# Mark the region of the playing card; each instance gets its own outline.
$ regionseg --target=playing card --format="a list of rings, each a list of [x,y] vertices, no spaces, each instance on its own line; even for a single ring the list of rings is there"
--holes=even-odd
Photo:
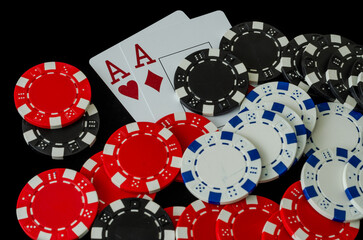
[[[156,120],[148,106],[138,83],[129,68],[129,66],[123,54],[117,44],[90,59],[90,64],[104,82],[134,119],[136,121],[149,121],[154,122]],[[133,37],[139,34],[146,34],[167,26],[182,22],[188,21],[190,19],[181,11],[176,11],[162,19],[145,29],[133,35]]]
[[[120,43],[119,46],[128,62],[129,67],[137,82],[154,117],[159,119],[168,114],[176,112],[189,111],[182,106],[174,90],[174,72],[182,60],[189,54],[200,49],[211,48],[218,48],[220,40],[224,34],[231,26],[223,11],[217,11],[192,19],[189,21],[159,29],[155,31],[139,34],[128,39]],[[223,126],[232,115],[228,114],[222,116],[209,118],[218,126]]]

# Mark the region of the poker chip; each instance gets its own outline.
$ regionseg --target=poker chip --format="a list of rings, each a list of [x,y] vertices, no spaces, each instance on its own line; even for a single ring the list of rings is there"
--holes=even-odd
[[[60,160],[78,153],[93,145],[96,140],[100,125],[100,120],[98,111],[94,104],[89,104],[83,117],[76,122],[60,129],[47,129],[38,127],[31,124],[24,120],[22,123],[22,129],[24,138],[26,142],[31,148],[40,153],[49,156],[53,159]]]
[[[180,112],[176,113],[170,114],[158,120],[156,123],[160,124],[169,130],[175,135],[179,142],[181,147],[183,153],[187,147],[197,138],[202,135],[212,132],[218,131],[218,129],[211,121],[204,117],[200,115],[195,113],[185,112]],[[184,182],[180,173],[179,173],[175,180],[179,182]]]
[[[95,188],[89,180],[81,174],[71,169],[63,168],[57,168],[45,171],[33,177],[23,188],[18,198],[16,209],[17,218],[25,233],[32,239],[77,239],[83,237],[88,231],[97,214],[98,202],[98,198]]]
[[[307,159],[301,171],[301,185],[305,196],[312,207],[323,216],[332,220],[340,222],[347,222],[362,219],[363,217],[363,213],[362,213],[352,205],[345,193],[343,185],[343,174],[346,163],[352,158],[352,154],[349,150],[342,148],[327,148],[315,152]]]
[[[241,105],[241,110],[246,107],[250,109],[252,105],[257,104],[261,102],[277,102],[285,105],[295,111],[299,115],[303,122],[307,131],[307,136],[309,136],[314,129],[316,121],[316,113],[315,104],[309,95],[302,89],[296,85],[285,82],[273,82],[269,83],[266,83],[258,86],[248,94],[244,100]]]
[[[302,155],[305,148],[307,136],[306,130],[304,125],[301,119],[297,114],[297,113],[290,108],[280,103],[276,102],[261,102],[251,106],[255,108],[253,109],[260,109],[265,110],[272,111],[277,113],[290,123],[290,124],[294,129],[294,131],[296,135],[297,143],[297,147],[295,159],[297,161]],[[246,108],[241,111],[243,111],[250,110]]]
[[[309,93],[314,92],[310,90],[310,86],[306,83],[304,74],[301,67],[302,55],[307,45],[322,35],[319,34],[311,33],[309,34],[301,34],[297,36],[288,43],[285,47],[282,52],[282,56],[281,60],[282,64],[282,72],[285,78],[291,83],[301,88],[305,91]]]
[[[168,207],[164,209],[167,214],[168,214],[172,221],[175,229],[176,227],[181,215],[185,209],[185,207],[183,206],[174,206],[172,207]]]
[[[125,199],[120,199],[113,202],[102,211],[96,218],[92,226],[91,233],[91,240],[122,239],[128,240],[139,239],[162,240],[175,240],[175,233],[173,224],[167,213],[158,204],[151,200],[136,198],[127,198]]]
[[[292,165],[294,163],[297,149],[297,141],[295,133],[289,122],[275,112],[264,110],[250,110],[248,111],[241,112],[229,120],[223,128],[223,131],[231,131],[246,138],[254,144],[260,154],[262,170],[259,182],[260,183],[268,182],[276,179],[287,171]]]
[[[326,80],[325,74],[328,66],[329,61],[333,52],[340,47],[345,46],[352,43],[349,39],[335,34],[328,35],[323,35],[318,38],[307,45],[303,53],[301,62],[302,66],[303,73],[305,76],[305,80],[312,89],[320,96],[325,99],[329,101],[334,101],[336,98],[331,92],[330,88]]]
[[[220,49],[227,51],[229,51],[242,61],[248,70],[249,81],[256,84],[260,84],[274,79],[281,74],[281,57],[283,49],[288,43],[289,41],[281,31],[271,25],[261,22],[254,21],[250,22],[245,22],[235,25],[225,33],[220,42]]]
[[[360,226],[360,221],[354,221],[347,223],[336,222],[324,217],[312,208],[304,196],[300,181],[297,181],[290,186],[285,192],[280,203],[280,215],[284,226],[287,231],[292,237],[294,239],[303,240],[313,240],[338,239],[353,240],[357,236]]]
[[[14,97],[15,105],[19,113],[25,120],[31,124],[41,128],[54,129],[64,127],[73,123],[82,117],[91,100],[91,90],[89,82],[86,76],[77,68],[68,64],[59,62],[46,62],[35,66],[26,71],[19,79],[16,84],[14,92]]]
[[[204,239],[213,240],[217,240],[215,232],[216,220],[219,214],[222,209],[222,206],[207,203],[200,200],[196,200],[187,206],[181,215],[178,223],[176,229],[176,240],[195,240]]]
[[[340,103],[325,102],[316,105],[317,115],[316,125],[314,130],[310,137],[308,138],[304,152],[307,157],[309,156],[314,152],[319,150],[337,146],[350,150],[348,151],[359,152],[362,148],[362,141],[363,137],[362,132],[363,121],[362,114],[354,111]]]
[[[169,130],[158,124],[147,122],[132,122],[120,128],[111,135],[107,141],[103,150],[103,163],[107,174],[115,185],[125,191],[137,193],[154,193],[159,191],[169,185],[175,178],[180,170],[180,164],[182,156],[182,152],[181,147],[176,137]]]
[[[363,71],[363,58],[360,58],[355,61],[352,68],[350,72],[350,75],[348,79],[348,85],[350,93],[358,104],[360,109],[363,109],[363,95],[361,94],[363,91],[363,87],[362,76],[360,79],[359,77]]]
[[[111,180],[106,173],[103,166],[102,155],[102,151],[97,153],[87,160],[83,165],[79,172],[89,179],[94,186],[97,192],[99,201],[99,205],[98,212],[100,212],[107,206],[114,201],[119,199],[130,198],[143,198],[151,200],[155,199],[156,193],[148,195],[144,194],[132,193],[124,191],[114,185]]]
[[[218,240],[231,240],[254,239],[258,240],[261,239],[262,230],[266,222],[274,212],[279,211],[279,205],[273,201],[264,197],[255,195],[251,195],[237,203],[224,206],[217,219],[216,228],[216,234]]]
[[[357,108],[362,111],[353,96],[351,96],[349,88],[348,81],[354,62],[358,59],[363,59],[363,46],[354,44],[343,46],[333,52],[333,53],[328,64],[328,68],[326,72],[326,79],[330,87],[331,91],[338,101],[352,108]]]
[[[261,161],[259,153],[253,144],[248,140],[240,135],[225,131],[205,134],[193,141],[184,152],[181,167],[181,173],[185,184],[187,188],[194,196],[203,201],[215,204],[228,204],[236,202],[246,197],[250,192],[256,188],[261,172]]]
[[[291,240],[293,239],[287,231],[284,226],[280,216],[280,212],[276,210],[276,212],[272,214],[268,220],[266,222],[263,228],[261,236],[261,240]]]
[[[192,111],[207,116],[216,116],[230,111],[239,106],[246,94],[249,86],[248,74],[244,64],[234,56],[228,52],[217,49],[204,49],[192,53],[185,58],[176,69],[174,80],[175,93],[179,97],[182,104]]]
[[[343,185],[347,196],[350,201],[359,212],[363,213],[363,165],[362,161],[363,157],[362,153],[359,154],[355,155],[351,155],[351,156],[348,161],[344,168],[343,175]]]

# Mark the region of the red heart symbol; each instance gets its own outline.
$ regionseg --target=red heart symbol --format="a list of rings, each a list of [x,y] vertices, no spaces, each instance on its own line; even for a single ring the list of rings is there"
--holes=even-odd
[[[138,100],[138,86],[136,81],[132,80],[131,80],[125,85],[121,85],[118,89],[120,93],[128,97],[133,98],[137,100]]]

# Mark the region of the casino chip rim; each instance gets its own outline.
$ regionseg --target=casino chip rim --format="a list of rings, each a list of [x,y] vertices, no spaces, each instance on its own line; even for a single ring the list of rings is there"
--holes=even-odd
[[[179,219],[178,223],[176,227],[176,240],[194,240],[196,235],[193,228],[197,222],[199,217],[217,213],[217,214],[222,210],[222,206],[213,204],[207,203],[199,199],[197,199],[187,206],[182,213]],[[211,229],[202,229],[208,231],[215,231],[214,227]]]
[[[234,50],[234,45],[239,38],[244,35],[251,33],[259,33],[265,36],[273,41],[273,44],[279,49],[276,53],[276,58],[272,64],[271,63],[267,69],[264,65],[262,68],[252,67],[248,69],[249,81],[256,84],[260,84],[272,80],[281,74],[281,66],[282,68],[281,56],[283,49],[288,43],[289,41],[283,33],[275,27],[263,22],[257,21],[251,21],[249,22],[244,22],[236,25],[231,28],[225,33],[220,42],[219,48],[226,51],[229,51],[233,54],[235,54]],[[236,56],[239,57],[243,62],[243,58],[240,56]]]
[[[183,155],[181,167],[181,173],[185,184],[190,193],[199,199],[209,203],[224,205],[236,202],[248,196],[256,187],[260,178],[261,170],[261,163],[260,156],[255,146],[247,139],[237,134],[225,131],[220,131],[203,135],[193,141],[185,151]],[[225,186],[225,182],[218,182],[219,187],[214,185],[218,180],[214,179],[212,184],[211,179],[207,180],[205,175],[211,176],[212,171],[215,171],[212,177],[216,174],[222,174],[223,176],[232,170],[231,168],[222,168],[223,164],[231,164],[231,162],[223,161],[220,158],[212,160],[218,163],[213,167],[210,162],[209,173],[201,173],[198,164],[204,164],[205,159],[202,156],[209,150],[214,151],[217,147],[224,151],[236,151],[243,156],[244,169],[239,169],[241,163],[234,163],[233,176],[229,182],[229,186]],[[231,161],[235,161],[235,156],[230,156]],[[236,180],[236,169],[240,174]],[[207,161],[211,161],[210,157]]]
[[[261,102],[272,101],[265,99],[275,94],[279,97],[279,100],[274,101],[285,104],[281,99],[286,96],[290,102],[291,98],[296,104],[296,108],[300,111],[296,111],[295,108],[291,107],[294,111],[298,113],[304,124],[309,137],[314,128],[316,123],[316,114],[315,103],[311,98],[304,90],[297,86],[293,84],[286,82],[277,81],[275,82],[265,83],[256,87],[247,95],[245,99],[242,103],[240,109],[242,110],[246,107],[251,109],[251,105],[257,104]]]
[[[216,226],[216,234],[218,240],[235,240],[235,232],[233,232],[234,227],[233,226],[235,223],[238,216],[249,211],[253,212],[258,211],[269,214],[270,216],[274,213],[279,211],[279,205],[273,201],[265,197],[257,195],[249,195],[248,197],[237,203],[224,206],[217,219]],[[266,219],[254,218],[249,218],[244,221],[253,222],[253,227],[256,227],[257,223],[261,224],[262,226],[266,223]],[[248,229],[251,231],[256,231],[256,229]],[[241,219],[239,219],[239,223],[241,223]]]
[[[357,111],[363,112],[363,109],[360,108],[359,105],[357,107],[357,102],[351,94],[348,85],[348,77],[343,77],[343,71],[346,70],[350,71],[346,74],[350,74],[352,67],[350,64],[353,59],[357,60],[359,59],[363,59],[363,45],[351,44],[350,45],[346,45],[339,48],[333,53],[328,64],[328,68],[325,73],[325,77],[331,91],[338,101],[343,104]],[[344,68],[348,67],[348,69]]]
[[[323,216],[331,220],[339,222],[348,222],[363,219],[363,213],[359,212],[351,203],[347,197],[345,202],[332,198],[331,194],[326,194],[327,190],[326,186],[324,187],[317,182],[325,176],[317,174],[322,168],[326,164],[340,163],[343,162],[346,164],[352,156],[352,153],[347,149],[335,147],[331,147],[331,148],[319,150],[311,154],[303,166],[301,173],[301,180],[300,180],[304,195],[312,207]],[[331,175],[335,178],[339,173]],[[341,193],[345,196],[343,188]],[[322,181],[329,181],[330,177],[326,180]],[[343,187],[343,179],[342,182],[342,189]],[[341,170],[343,171],[344,165]]]
[[[289,186],[283,195],[280,204],[280,214],[284,227],[293,238],[311,240],[316,238],[314,237],[322,238],[322,233],[313,233],[313,231],[303,224],[297,210],[298,204],[297,200],[302,201],[307,201],[304,195],[301,185],[301,181],[299,180]],[[343,225],[343,227],[338,229],[335,231],[339,234],[338,238],[340,239],[340,235],[344,239],[350,239],[346,236],[350,235],[352,240],[353,240],[359,231],[360,225],[360,221],[354,221],[349,223],[340,223],[336,222],[336,224]],[[307,203],[308,208],[304,209],[304,212],[315,211],[311,206]],[[324,226],[324,222],[319,221],[317,224]],[[322,217],[327,221],[332,221],[332,220]],[[337,235],[328,236],[332,238]],[[311,221],[315,221],[312,218]],[[294,219],[293,221],[290,219]],[[293,214],[293,216],[290,215]]]
[[[117,218],[127,213],[137,213],[143,211],[145,216],[153,219],[150,222],[157,224],[157,229],[159,233],[160,240],[175,240],[175,232],[174,227],[172,221],[169,216],[161,206],[152,200],[148,200],[140,198],[126,198],[122,199],[116,200],[106,207],[96,218],[92,226],[91,233],[91,239],[101,239],[105,240],[112,236],[112,232],[108,229]],[[148,227],[143,225],[142,228]]]
[[[363,100],[362,96],[363,90],[362,77],[359,75],[363,73],[363,58],[355,61],[351,70],[350,76],[348,79],[348,86],[351,94],[354,98],[358,104],[360,109],[363,109]]]
[[[52,129],[62,128],[73,123],[82,117],[91,100],[91,89],[89,81],[82,71],[69,64],[61,62],[46,62],[34,66],[21,75],[16,84],[14,91],[14,102],[20,116],[28,122],[38,127]],[[73,100],[71,105],[66,107],[61,111],[51,112],[53,111],[44,111],[33,104],[33,100],[29,99],[33,97],[29,93],[34,87],[37,80],[52,74],[54,74],[68,79],[74,87],[74,91],[76,96]],[[67,95],[64,93],[62,98],[58,101],[64,100]]]
[[[98,111],[95,105],[91,103],[87,108],[82,118],[71,125],[58,129],[43,129],[26,122],[23,118],[22,125],[23,137],[28,145],[37,152],[49,156],[55,160],[62,160],[84,150],[88,147],[92,147],[96,140],[100,125],[100,119]],[[51,139],[55,134],[59,137],[63,136],[68,139],[67,133],[74,135],[75,130],[80,130],[76,136],[76,138],[68,141],[54,141]],[[72,133],[68,132],[72,131]]]
[[[150,194],[158,192],[170,184],[175,178],[179,172],[182,155],[181,147],[178,141],[171,131],[158,124],[150,122],[132,122],[121,127],[112,134],[106,142],[103,151],[103,161],[106,172],[116,186],[126,191],[140,193],[148,193]],[[165,153],[167,157],[166,159],[154,159],[150,155],[150,161],[164,161],[163,168],[152,176],[142,177],[138,176],[134,176],[125,169],[120,162],[119,150],[129,140],[139,136],[146,136],[153,137],[153,139],[164,145]],[[148,143],[137,139],[137,148]],[[121,160],[125,159],[131,161],[135,161],[129,156],[124,155]],[[133,147],[136,147],[133,142]]]
[[[201,115],[195,113],[189,112],[175,112],[177,113],[172,113],[165,116],[158,120],[156,123],[161,125],[171,131],[177,138],[182,148],[183,153],[185,150],[183,146],[187,146],[191,143],[187,142],[187,143],[183,142],[173,130],[174,127],[183,126],[188,126],[190,129],[182,134],[188,135],[192,131],[199,131],[204,134],[212,132],[218,131],[217,126],[207,118]],[[180,182],[184,182],[183,181],[180,171],[174,181]]]
[[[98,202],[98,196],[94,187],[90,181],[80,173],[72,169],[64,168],[56,168],[54,169],[50,169],[40,173],[29,180],[27,184],[23,188],[18,198],[16,209],[16,213],[19,223],[26,234],[33,239],[43,238],[50,239],[55,236],[62,235],[69,239],[77,239],[82,237],[87,233],[93,222],[97,214]],[[79,200],[82,204],[82,209],[73,215],[79,216],[67,226],[58,227],[57,229],[48,226],[45,219],[39,220],[35,219],[34,215],[37,214],[38,218],[40,213],[36,213],[38,210],[34,208],[35,201],[39,201],[40,196],[38,194],[46,189],[50,186],[54,186],[59,183],[72,185],[77,193],[82,194]],[[54,218],[62,219],[61,215]],[[68,195],[66,191],[63,195]],[[43,193],[41,197],[45,197]],[[50,214],[49,210],[46,214]]]
[[[205,116],[216,116],[230,111],[240,105],[246,94],[249,86],[249,83],[247,69],[241,61],[231,54],[222,50],[216,49],[203,49],[192,53],[185,58],[177,68],[174,77],[174,82],[175,92],[182,104],[192,111]],[[234,76],[233,86],[227,94],[217,100],[210,100],[214,98],[210,94],[209,99],[196,95],[190,87],[190,80],[189,76],[198,64],[204,64],[208,62],[218,63],[223,67],[227,68]],[[213,90],[209,92],[213,95]]]
[[[363,171],[362,173],[363,164],[362,159],[363,161],[363,154],[361,153],[359,154],[354,154],[349,158],[348,162],[345,166],[343,173],[343,185],[347,196],[350,201],[354,206],[356,208],[361,212],[363,212],[363,194],[361,182],[360,182],[363,177]]]
[[[319,56],[322,51],[329,48],[338,48],[345,45],[352,44],[353,42],[346,38],[342,36],[335,34],[328,34],[322,35],[317,39],[313,41],[307,45],[303,54],[301,63],[304,76],[305,76],[305,80],[312,89],[320,96],[329,101],[335,101],[335,97],[332,93],[328,84],[325,77],[325,71],[321,73],[318,67],[317,69]]]
[[[278,133],[282,148],[280,150],[277,158],[269,162],[264,162],[264,159],[261,159],[261,165],[262,169],[259,183],[269,182],[275,180],[288,171],[295,161],[295,159],[297,148],[297,140],[295,132],[290,123],[277,113],[270,111],[261,109],[259,110],[256,109],[252,110],[246,110],[242,111],[228,121],[222,129],[224,131],[230,131],[242,136],[244,134],[240,131],[247,126],[258,126],[258,124],[263,124],[263,126],[270,126],[274,133]],[[266,149],[266,146],[255,146],[257,150],[264,148]]]

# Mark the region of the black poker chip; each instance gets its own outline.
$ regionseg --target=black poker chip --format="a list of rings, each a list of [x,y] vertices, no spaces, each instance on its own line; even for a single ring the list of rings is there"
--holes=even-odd
[[[192,111],[207,116],[216,116],[230,111],[240,105],[247,92],[249,84],[248,73],[244,64],[237,58],[229,52],[218,49],[204,49],[195,52],[187,56],[180,64],[177,68],[175,73],[174,80],[175,91],[182,104]]]
[[[331,57],[335,50],[343,46],[348,45],[353,43],[352,41],[346,38],[339,35],[333,34],[323,35],[318,38],[307,45],[303,53],[302,58],[301,64],[305,80],[308,84],[319,96],[328,101],[335,101],[336,98],[331,91],[329,86],[326,80],[325,74]]]
[[[72,124],[62,128],[56,129],[47,129],[38,127],[31,124],[24,120],[22,122],[22,129],[25,140],[31,148],[40,153],[47,155],[56,160],[60,160],[80,152],[88,147],[92,146],[95,141],[100,125],[100,119],[99,114],[95,105],[91,103],[86,109],[85,113],[81,119]]]
[[[302,55],[307,45],[322,35],[314,33],[309,33],[307,34],[301,34],[297,36],[288,43],[285,47],[282,53],[282,73],[286,80],[295,85],[300,87],[310,94],[314,94],[314,92],[306,82],[305,77],[302,70],[301,63],[302,59]]]
[[[234,26],[225,33],[220,42],[219,48],[226,51],[229,51],[242,61],[248,70],[249,74],[249,81],[252,83],[259,84],[273,80],[281,74],[281,55],[283,48],[287,45],[289,41],[281,31],[270,25],[262,22],[254,21],[249,22],[244,22]]]
[[[355,61],[351,70],[350,76],[348,80],[348,86],[351,94],[357,102],[362,109],[363,109],[363,83],[361,78],[363,77],[363,58],[360,58]]]
[[[343,46],[338,49],[333,53],[331,58],[328,64],[328,68],[326,72],[326,79],[329,85],[332,92],[339,102],[351,107],[357,111],[363,112],[355,99],[351,94],[348,83],[352,68],[356,60],[363,58],[363,45],[351,44],[349,45]]]
[[[127,240],[175,240],[175,232],[173,223],[166,211],[153,201],[140,198],[127,198],[123,199],[120,199],[113,202],[105,208],[102,211],[96,218],[91,229],[91,239],[104,240],[114,240],[118,239]]]

